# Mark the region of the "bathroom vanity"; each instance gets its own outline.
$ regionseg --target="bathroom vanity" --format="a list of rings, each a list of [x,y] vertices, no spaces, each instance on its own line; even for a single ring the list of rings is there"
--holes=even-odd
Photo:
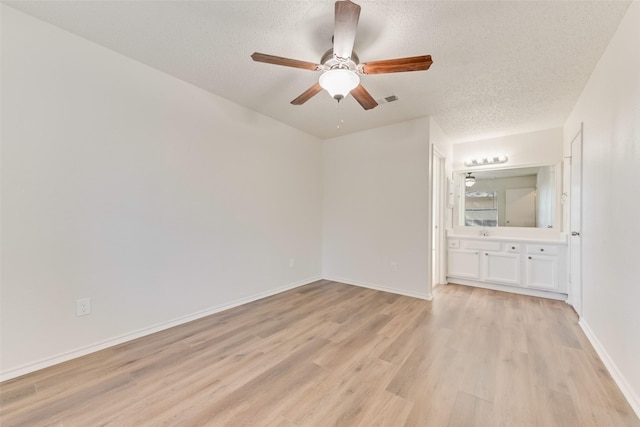
[[[450,234],[447,239],[447,258],[448,262],[447,277],[449,282],[518,293],[564,300],[567,296],[566,267],[567,246],[566,241],[482,236],[475,237],[466,235],[458,236]]]
[[[567,238],[559,229],[561,218],[560,182],[556,179],[560,165],[506,169],[500,170],[464,171],[456,175],[455,202],[453,208],[454,226],[447,234],[447,282],[563,300],[567,299]],[[474,184],[465,186],[465,179],[474,176]],[[515,194],[514,201],[510,200],[510,194]]]

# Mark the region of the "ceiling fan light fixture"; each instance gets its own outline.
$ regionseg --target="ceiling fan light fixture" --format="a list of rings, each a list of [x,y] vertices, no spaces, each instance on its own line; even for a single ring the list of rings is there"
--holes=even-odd
[[[348,69],[341,69],[333,69],[326,71],[320,76],[319,81],[320,86],[328,92],[334,99],[341,100],[360,84],[360,78],[356,73]]]
[[[472,173],[468,173],[468,174],[465,178],[465,186],[468,187],[472,187],[476,182],[476,181],[475,177],[470,174]]]

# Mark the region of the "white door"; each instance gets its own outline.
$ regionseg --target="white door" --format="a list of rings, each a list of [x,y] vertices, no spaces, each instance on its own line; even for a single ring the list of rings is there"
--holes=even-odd
[[[522,189],[510,189],[506,190],[505,225],[513,227],[536,227],[536,200],[535,198],[536,192],[535,188],[524,188]]]
[[[570,255],[569,295],[570,301],[578,315],[582,317],[582,293],[581,270],[582,251],[581,248],[581,224],[582,202],[581,192],[582,182],[582,156],[583,124],[581,124],[579,132],[573,139],[571,143],[571,147],[570,190],[569,194],[570,200],[570,212],[569,216],[571,237],[569,245]]]

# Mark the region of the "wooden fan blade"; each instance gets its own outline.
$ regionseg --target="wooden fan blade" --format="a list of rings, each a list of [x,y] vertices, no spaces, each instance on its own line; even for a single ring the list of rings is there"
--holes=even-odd
[[[250,56],[254,61],[297,68],[305,69],[314,71],[322,69],[321,65],[309,62],[303,61],[287,58],[255,52]]]
[[[428,70],[433,62],[430,55],[419,56],[369,62],[361,65],[361,72],[364,74],[381,74],[399,72],[419,71]]]
[[[301,105],[303,104],[322,90],[322,88],[319,83],[316,83],[296,98],[290,102],[292,103],[290,104],[297,105]]]
[[[335,15],[333,49],[334,55],[340,58],[347,59],[351,58],[361,8],[360,6],[348,0],[344,1],[336,1],[335,6]]]
[[[375,108],[378,104],[364,87],[360,84],[354,89],[350,93],[363,108],[367,110]]]

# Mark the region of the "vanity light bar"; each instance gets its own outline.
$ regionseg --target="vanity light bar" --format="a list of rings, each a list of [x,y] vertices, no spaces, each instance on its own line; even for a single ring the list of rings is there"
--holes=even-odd
[[[492,164],[498,164],[507,162],[508,158],[503,155],[501,156],[485,157],[474,159],[464,161],[465,166],[476,166]]]

